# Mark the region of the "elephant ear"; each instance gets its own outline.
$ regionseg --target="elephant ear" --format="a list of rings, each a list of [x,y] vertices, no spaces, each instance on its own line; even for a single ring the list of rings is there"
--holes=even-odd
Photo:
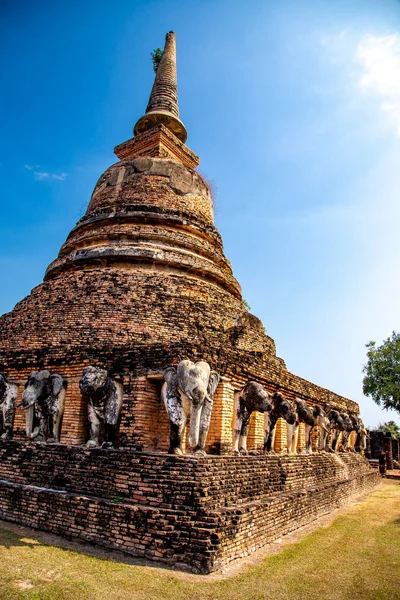
[[[329,403],[330,402],[326,402],[322,404],[322,408],[325,412],[326,416],[327,415],[333,410],[334,410],[334,406]]]
[[[5,377],[1,374],[0,375],[0,398],[2,398],[6,390],[6,381]]]
[[[325,416],[325,412],[321,406],[317,404],[313,407],[313,411],[314,417],[323,417]]]
[[[36,377],[39,373],[39,371],[33,371],[35,372],[31,372],[30,375],[29,375],[24,387],[26,388],[29,384],[32,378]]]
[[[210,373],[208,385],[207,390],[208,395],[212,398],[214,395],[218,385],[220,377],[218,373],[215,371],[211,371]]]
[[[171,398],[173,397],[177,397],[178,393],[177,387],[178,383],[177,378],[177,369],[174,367],[168,367],[164,372],[163,377],[167,384],[167,396]]]
[[[62,376],[57,374],[54,374],[50,376],[50,380],[52,388],[52,394],[55,398],[56,397],[58,396],[64,384],[64,380]]]

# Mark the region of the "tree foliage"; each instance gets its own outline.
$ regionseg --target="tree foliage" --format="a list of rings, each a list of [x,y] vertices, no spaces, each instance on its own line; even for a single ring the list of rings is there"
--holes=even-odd
[[[394,439],[395,438],[400,439],[400,427],[396,422],[392,421],[389,421],[382,424],[378,424],[380,425],[372,430],[375,431],[386,433],[390,433]]]
[[[152,60],[154,73],[155,72],[156,73],[162,56],[163,52],[159,47],[155,49],[150,53],[150,55]]]
[[[393,332],[391,337],[384,341],[381,346],[377,346],[374,341],[369,342],[366,346],[368,348],[367,355],[368,360],[363,369],[365,376],[363,380],[363,391],[365,395],[371,397],[376,404],[386,409],[393,409],[400,412],[400,333]]]

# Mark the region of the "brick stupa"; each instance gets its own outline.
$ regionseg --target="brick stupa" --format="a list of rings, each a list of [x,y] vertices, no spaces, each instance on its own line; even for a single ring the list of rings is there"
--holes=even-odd
[[[68,381],[61,442],[82,444],[86,437],[86,408],[78,384],[83,368],[93,363],[123,377],[126,390],[122,412],[121,444],[140,449],[168,449],[168,423],[160,398],[162,370],[186,358],[208,361],[222,376],[216,397],[208,447],[213,452],[231,451],[233,394],[248,379],[256,379],[272,392],[279,388],[290,398],[299,396],[311,403],[327,403],[357,414],[356,404],[291,374],[276,353],[274,341],[265,334],[263,324],[244,308],[240,287],[224,254],[221,237],[214,224],[212,196],[206,182],[195,170],[200,160],[185,144],[187,132],[179,117],[176,72],[175,33],[166,35],[166,44],[156,75],[147,110],[134,127],[134,137],[114,148],[119,160],[102,175],[96,185],[86,212],[63,244],[58,257],[47,269],[44,282],[0,320],[0,370],[20,385],[20,394],[30,371],[42,369],[61,373]],[[254,415],[249,446],[260,447],[263,440],[263,415]],[[24,417],[20,408],[16,421],[17,434],[23,435]],[[278,450],[284,442],[283,429],[277,437]]]
[[[136,124],[133,138],[115,148],[119,160],[100,177],[85,215],[73,229],[55,261],[47,269],[44,282],[0,320],[0,372],[18,385],[18,403],[30,372],[43,369],[63,376],[67,385],[60,444],[26,440],[22,407],[17,410],[13,440],[0,440],[0,518],[104,546],[177,567],[209,573],[344,504],[355,495],[374,488],[379,478],[363,456],[351,453],[298,456],[279,454],[236,456],[231,455],[234,394],[249,380],[257,380],[271,393],[279,388],[288,398],[300,397],[310,404],[329,402],[331,406],[358,414],[357,404],[291,374],[276,353],[274,341],[265,334],[262,323],[244,308],[240,287],[224,254],[221,237],[214,225],[212,199],[208,186],[195,170],[199,159],[185,146],[186,130],[179,118],[176,81],[175,35],[168,33],[146,114]],[[221,376],[215,396],[206,448],[210,455],[201,457],[169,455],[169,423],[160,395],[164,369],[184,359],[206,360]],[[84,367],[92,364],[106,369],[123,383],[123,400],[117,449],[89,448],[82,445],[87,439],[87,402],[80,393],[79,383]],[[253,413],[247,448],[263,448],[264,418],[261,413]],[[285,443],[285,426],[279,421],[274,450],[280,451]]]

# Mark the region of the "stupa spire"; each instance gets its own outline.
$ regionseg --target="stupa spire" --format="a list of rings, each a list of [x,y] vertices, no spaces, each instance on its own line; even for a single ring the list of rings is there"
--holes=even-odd
[[[176,69],[176,41],[174,32],[168,32],[166,36],[165,47],[158,66],[154,82],[145,114],[139,119],[134,128],[134,137],[115,147],[114,152],[120,160],[131,160],[139,156],[149,156],[155,158],[165,158],[169,157],[180,162],[187,167],[194,169],[200,163],[199,159],[185,144],[187,137],[186,128],[179,118]]]
[[[186,128],[179,118],[178,96],[177,89],[176,56],[176,38],[175,33],[171,31],[166,36],[165,47],[158,66],[154,82],[145,114],[139,119],[134,128],[134,135],[140,134],[160,124],[164,125],[178,137],[178,139],[185,143],[187,136]]]

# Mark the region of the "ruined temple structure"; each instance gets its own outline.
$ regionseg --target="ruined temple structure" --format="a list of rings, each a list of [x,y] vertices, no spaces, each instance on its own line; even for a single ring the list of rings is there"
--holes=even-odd
[[[290,373],[259,319],[246,311],[238,282],[224,253],[221,237],[214,224],[212,197],[208,185],[196,170],[200,159],[186,146],[187,132],[179,117],[176,77],[175,34],[169,32],[146,110],[134,127],[134,137],[114,148],[118,160],[98,180],[86,211],[61,248],[58,256],[48,267],[43,282],[11,311],[0,318],[0,373],[18,387],[17,404],[28,397],[38,371],[45,371],[46,386],[59,382],[64,416],[54,424],[55,432],[46,432],[31,419],[29,436],[38,435],[37,441],[26,441],[26,416],[22,407],[16,410],[13,440],[0,441],[0,517],[91,541],[139,555],[207,573],[347,501],[354,494],[374,487],[378,478],[361,455],[280,456],[286,442],[286,424],[278,420],[274,456],[232,456],[232,425],[235,393],[249,380],[260,382],[269,393],[281,392],[287,399],[301,398],[310,406],[326,404],[353,415],[360,413],[357,404]],[[164,371],[186,359],[207,362],[218,375],[206,447],[207,457],[169,455],[169,420],[161,398]],[[104,387],[112,390],[118,406],[111,409],[104,435],[115,441],[116,449],[84,448],[88,438],[97,447],[100,433],[96,409]],[[264,414],[253,412],[247,443],[248,450],[262,450],[264,434]],[[87,367],[98,367],[100,379],[86,392],[81,382],[83,372],[97,378]],[[89,432],[87,393],[92,413]],[[304,435],[299,435],[299,448],[304,447]]]

